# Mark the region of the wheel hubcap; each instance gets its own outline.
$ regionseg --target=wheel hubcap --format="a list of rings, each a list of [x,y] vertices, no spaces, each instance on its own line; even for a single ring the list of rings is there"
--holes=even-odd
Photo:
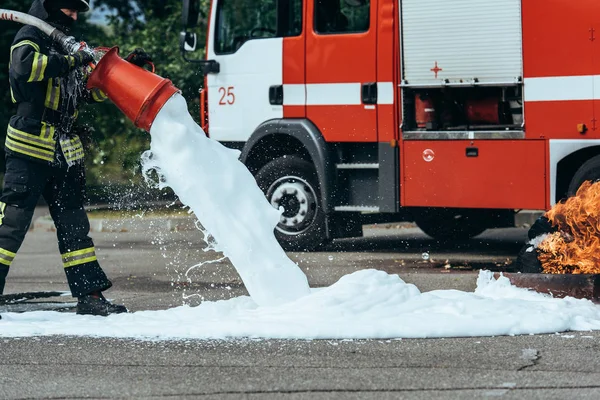
[[[279,179],[271,185],[268,191],[268,197],[272,206],[283,211],[277,229],[286,234],[299,234],[305,231],[310,226],[314,219],[316,208],[316,195],[313,189],[307,182],[300,178],[288,176]]]

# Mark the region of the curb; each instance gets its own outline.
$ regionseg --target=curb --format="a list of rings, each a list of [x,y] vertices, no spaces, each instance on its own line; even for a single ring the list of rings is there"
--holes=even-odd
[[[196,223],[196,219],[192,217],[159,217],[155,218],[140,218],[118,219],[108,219],[90,218],[90,232],[110,232],[114,233],[137,232],[169,232],[198,230]],[[56,228],[50,216],[44,216],[36,219],[30,229],[36,231],[55,232]]]
[[[515,227],[528,228],[536,221],[538,217],[542,216],[544,213],[543,211],[527,210],[523,210],[515,215]]]
[[[101,218],[90,218],[90,232],[110,232],[114,233],[137,232],[166,232],[189,231],[198,230],[197,221],[195,217],[180,216],[182,217],[151,217],[115,219]],[[529,228],[543,212],[533,211],[524,211],[515,215],[515,227]],[[45,216],[38,217],[31,226],[30,230],[53,232],[57,231],[49,214]],[[407,222],[401,223],[392,223],[371,225],[372,228],[389,229],[413,228],[417,226],[413,223]]]

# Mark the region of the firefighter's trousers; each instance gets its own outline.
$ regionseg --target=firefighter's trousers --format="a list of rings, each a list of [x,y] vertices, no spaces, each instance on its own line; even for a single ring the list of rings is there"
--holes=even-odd
[[[3,291],[7,274],[30,226],[34,211],[40,197],[43,196],[47,203],[57,231],[59,249],[70,289],[75,298],[96,291],[108,290],[111,284],[97,261],[93,241],[88,235],[90,227],[88,218],[83,206],[85,197],[85,174],[83,165],[77,164],[68,168],[64,162],[57,166],[50,166],[7,154],[3,191],[0,197],[0,295]]]

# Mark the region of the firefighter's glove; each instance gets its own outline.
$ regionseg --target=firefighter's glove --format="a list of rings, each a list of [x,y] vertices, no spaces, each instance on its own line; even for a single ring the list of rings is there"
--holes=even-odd
[[[92,54],[86,51],[81,50],[79,51],[73,55],[74,60],[74,64],[73,67],[76,68],[86,65],[95,60],[94,59],[92,55]]]
[[[141,48],[137,48],[126,57],[126,62],[127,61],[139,67],[144,67],[144,66],[153,62],[152,58],[146,51]]]

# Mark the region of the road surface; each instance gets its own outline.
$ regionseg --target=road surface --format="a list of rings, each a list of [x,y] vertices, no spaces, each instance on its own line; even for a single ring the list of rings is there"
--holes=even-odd
[[[518,399],[600,399],[600,335],[596,332],[573,332],[553,335],[473,338],[348,341],[321,340],[317,341],[245,340],[209,341],[147,341],[59,337],[0,339],[0,399],[74,398],[135,398],[272,399],[284,397],[295,399],[354,399],[478,399],[485,398]],[[526,229],[493,230],[464,245],[441,245],[423,235],[418,229],[403,226],[367,229],[364,238],[337,241],[322,253],[289,253],[306,273],[312,286],[329,286],[345,274],[366,268],[375,268],[398,274],[407,282],[414,283],[423,291],[438,289],[474,290],[478,268],[510,269],[516,253],[526,239]],[[193,306],[201,297],[209,301],[247,294],[235,271],[227,261],[190,269],[194,264],[218,258],[217,254],[203,252],[202,237],[198,231],[166,232],[158,228],[139,232],[94,233],[100,261],[115,284],[107,296],[125,304],[133,311],[170,308],[184,303],[183,295],[198,294],[186,301]],[[6,292],[41,290],[67,290],[53,232],[31,231],[11,268]]]

